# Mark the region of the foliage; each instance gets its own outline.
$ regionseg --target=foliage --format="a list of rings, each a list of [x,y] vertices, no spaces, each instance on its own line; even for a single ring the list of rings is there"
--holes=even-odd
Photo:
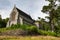
[[[37,32],[37,27],[35,26],[23,24],[25,25],[23,25],[18,24],[16,25],[11,26],[11,29],[20,29],[24,30],[28,32],[28,34],[32,34],[32,33],[36,34]]]
[[[43,30],[37,29],[37,27],[36,26],[24,25],[16,24],[18,25],[13,25],[10,27],[4,28],[0,28],[0,32],[3,32],[1,33],[6,32],[12,30],[22,29],[23,30],[27,31],[28,34],[36,34],[41,35],[54,36],[60,36],[60,33],[52,32],[49,30]]]
[[[0,18],[0,28],[2,28],[6,27],[7,21],[8,23],[9,18],[4,19]]]
[[[42,30],[38,30],[38,33],[41,35],[45,35],[56,36],[56,33],[55,32],[47,31]]]
[[[37,27],[35,26],[25,25],[15,24],[17,25],[13,25],[10,27],[4,28],[0,28],[0,32],[4,32],[9,30],[13,30],[20,29],[30,32],[37,32]]]
[[[50,30],[50,27],[48,23],[45,23],[43,27],[43,30],[47,31]]]
[[[39,17],[40,27],[41,30],[47,30],[45,31],[50,30],[50,26],[48,22],[45,21],[45,19]]]
[[[49,14],[48,19],[49,19],[49,23],[52,31],[53,31],[57,30],[55,29],[56,25],[58,28],[59,26],[55,24],[58,24],[58,22],[60,19],[60,6],[57,6],[56,2],[59,0],[45,0],[49,2],[50,3],[46,6],[43,6],[42,12],[45,13]]]

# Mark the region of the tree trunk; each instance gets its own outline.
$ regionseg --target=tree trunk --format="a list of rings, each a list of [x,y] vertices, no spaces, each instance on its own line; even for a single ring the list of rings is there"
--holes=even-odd
[[[52,33],[54,30],[54,24],[53,17],[54,19],[53,15],[53,11],[50,11],[50,26]]]
[[[51,27],[51,31],[54,32],[54,24],[52,20],[50,25]]]

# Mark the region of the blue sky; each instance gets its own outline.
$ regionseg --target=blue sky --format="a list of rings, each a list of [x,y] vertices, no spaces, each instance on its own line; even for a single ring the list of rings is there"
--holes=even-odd
[[[44,18],[46,15],[47,14],[43,14],[41,11],[43,6],[48,4],[49,3],[44,0],[0,0],[0,14],[2,15],[2,19],[3,18],[9,17],[12,10],[14,6],[15,3],[16,7],[17,7],[21,10],[25,12],[30,15],[33,19],[38,19],[36,18],[40,17]]]

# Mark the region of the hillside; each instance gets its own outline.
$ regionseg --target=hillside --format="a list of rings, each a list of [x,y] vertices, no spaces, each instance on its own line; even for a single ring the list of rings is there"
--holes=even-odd
[[[35,27],[37,26],[24,25],[21,25],[17,24],[19,25],[14,25],[10,27],[4,28],[0,28],[0,40],[60,40],[60,37],[54,37],[57,36],[57,34],[54,32],[49,31],[39,30]],[[58,36],[59,36],[60,35],[58,35]]]

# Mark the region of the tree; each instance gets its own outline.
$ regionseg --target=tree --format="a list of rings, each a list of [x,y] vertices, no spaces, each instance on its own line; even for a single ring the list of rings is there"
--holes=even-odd
[[[55,22],[55,31],[56,33],[60,33],[60,7],[59,5],[56,11],[56,19],[57,17],[56,21],[58,22]]]
[[[38,17],[40,24],[40,29],[42,30],[46,30],[46,31],[50,30],[49,25],[50,24],[46,21],[44,20],[46,19],[42,18]]]
[[[7,21],[8,23],[9,18],[4,19],[0,18],[0,28],[2,28],[6,27]]]
[[[57,15],[60,15],[56,13],[58,12],[57,11],[56,6],[57,8],[56,2],[59,0],[47,0],[45,1],[49,1],[49,5],[47,6],[43,6],[42,12],[45,13],[49,14],[49,18],[48,16],[49,20],[49,21],[52,33],[54,30],[55,24],[57,19]]]

